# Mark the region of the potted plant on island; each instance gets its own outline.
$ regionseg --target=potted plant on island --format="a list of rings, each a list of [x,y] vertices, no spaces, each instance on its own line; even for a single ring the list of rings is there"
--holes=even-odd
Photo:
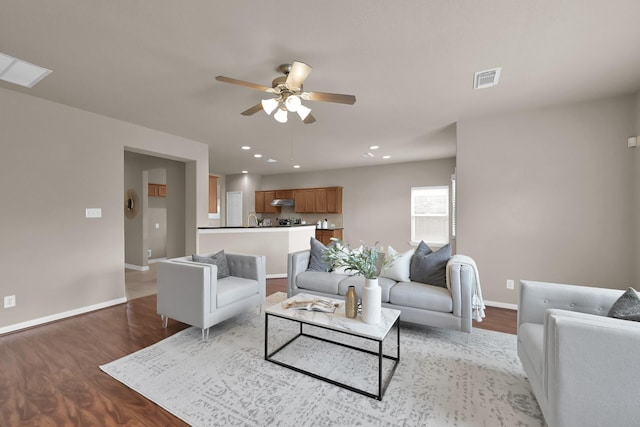
[[[380,322],[381,318],[381,289],[378,283],[378,260],[380,255],[376,249],[378,242],[372,247],[364,243],[361,247],[353,250],[343,244],[341,240],[336,238],[330,238],[333,242],[324,249],[323,254],[323,259],[334,268],[344,268],[347,272],[351,272],[363,276],[365,280],[365,284],[362,290],[362,319],[365,323],[376,324]],[[390,258],[383,255],[383,259],[379,271],[393,264],[394,258]]]

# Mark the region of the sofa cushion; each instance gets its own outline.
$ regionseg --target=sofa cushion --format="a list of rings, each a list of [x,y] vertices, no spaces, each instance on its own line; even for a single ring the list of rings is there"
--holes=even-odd
[[[213,307],[222,307],[244,299],[259,293],[259,285],[257,280],[243,278],[232,276],[228,276],[217,281],[217,296],[212,293],[212,299],[217,298],[214,304],[210,305]]]
[[[364,276],[358,275],[350,276],[345,278],[340,281],[338,290],[338,294],[343,296],[346,295],[349,286],[351,285],[355,286],[358,297],[361,298],[362,294],[362,289],[364,286],[365,280]],[[381,302],[389,302],[389,296],[390,290],[396,283],[396,281],[382,277],[378,277],[378,283],[381,288]]]
[[[217,272],[217,278],[219,279],[227,277],[230,275],[227,260],[223,249],[213,255],[205,256],[194,254],[192,256],[192,260],[195,262],[206,263],[215,265],[218,267]]]
[[[447,288],[446,279],[446,267],[448,262],[451,257],[451,248],[449,244],[442,247],[438,251],[434,252],[423,242],[421,242],[412,257],[410,269],[410,277],[412,282],[419,282],[431,285],[443,287]]]
[[[310,256],[309,265],[307,271],[311,271],[326,272],[330,270],[331,266],[324,260],[323,256],[323,252],[326,247],[323,243],[311,236],[310,241]]]
[[[332,274],[325,272],[313,271],[307,270],[307,271],[300,273],[296,276],[296,285],[298,288],[316,291],[331,294],[338,295],[338,286],[341,280],[348,277],[347,275],[336,274]]]
[[[390,290],[389,303],[398,305],[448,313],[453,312],[453,305],[451,293],[448,289],[440,287],[412,281],[413,282],[397,282]]]
[[[544,360],[544,352],[543,348],[544,344],[544,325],[536,323],[523,323],[518,326],[518,333],[517,338],[520,345],[534,369],[536,377],[541,381],[542,379]]]
[[[619,297],[609,310],[608,317],[611,317],[625,320],[640,321],[640,299],[633,288],[628,288],[628,290]]]
[[[387,267],[382,269],[380,276],[397,281],[403,281],[407,282],[411,280],[410,277],[411,262],[415,249],[410,249],[409,251],[402,253],[397,252],[390,244],[387,249],[387,253],[385,255],[385,260],[391,264]]]

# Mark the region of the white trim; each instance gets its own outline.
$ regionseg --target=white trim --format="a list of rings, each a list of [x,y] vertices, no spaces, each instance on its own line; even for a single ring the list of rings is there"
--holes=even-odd
[[[108,301],[59,313],[23,322],[0,328],[0,335],[32,327],[78,315],[120,304],[128,302],[125,296],[121,298]]]
[[[267,274],[266,277],[267,279],[280,278],[287,278],[287,273],[281,274],[275,273],[277,274]]]
[[[150,267],[146,266],[141,266],[125,263],[125,265],[124,265],[126,269],[130,269],[140,271],[148,271]]]
[[[160,257],[162,258],[158,258],[150,259],[148,260],[148,264],[150,264],[157,263],[168,259],[165,257]],[[148,267],[145,269],[147,270],[150,268]]]
[[[505,303],[501,302],[491,301],[484,300],[485,305],[494,307],[501,308],[516,310],[518,309],[518,305],[517,304]]]

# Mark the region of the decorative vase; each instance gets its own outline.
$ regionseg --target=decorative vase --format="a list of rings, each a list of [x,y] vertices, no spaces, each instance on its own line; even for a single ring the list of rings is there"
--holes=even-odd
[[[355,286],[348,286],[348,290],[345,296],[345,313],[347,318],[357,318],[357,311],[358,299]]]
[[[372,324],[378,324],[381,320],[381,289],[378,283],[377,277],[372,279],[365,279],[365,285],[362,291],[362,319],[365,323]]]

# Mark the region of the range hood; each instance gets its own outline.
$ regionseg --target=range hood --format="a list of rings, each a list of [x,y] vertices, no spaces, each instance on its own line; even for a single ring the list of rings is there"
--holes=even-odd
[[[271,206],[294,206],[294,199],[275,199],[271,201]]]

